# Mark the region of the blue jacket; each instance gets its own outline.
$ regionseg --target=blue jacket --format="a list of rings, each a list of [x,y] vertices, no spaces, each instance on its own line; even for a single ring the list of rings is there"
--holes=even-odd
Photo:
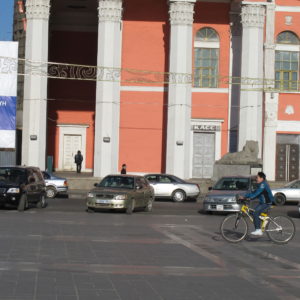
[[[274,198],[272,194],[271,190],[268,183],[266,181],[262,181],[264,182],[261,182],[257,190],[251,193],[246,194],[245,197],[248,198],[253,199],[258,198],[260,202],[260,204],[270,204],[274,203]]]

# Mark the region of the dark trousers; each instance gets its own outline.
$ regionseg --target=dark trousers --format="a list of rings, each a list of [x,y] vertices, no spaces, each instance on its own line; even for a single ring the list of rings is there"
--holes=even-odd
[[[259,204],[255,207],[255,211],[253,212],[253,216],[255,229],[260,229],[261,227],[261,221],[259,217],[261,213],[265,211],[266,209],[270,207],[268,204]]]
[[[81,163],[79,164],[77,163],[76,165],[77,169],[77,173],[80,173],[81,171]]]

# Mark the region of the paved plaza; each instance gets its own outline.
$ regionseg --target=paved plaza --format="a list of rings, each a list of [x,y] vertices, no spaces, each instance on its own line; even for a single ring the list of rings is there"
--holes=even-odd
[[[153,213],[136,212],[132,215],[113,212],[85,213],[84,208],[84,199],[80,194],[66,198],[51,199],[47,208],[41,210],[34,208],[29,209],[23,213],[8,209],[0,211],[0,300],[20,299],[51,300],[91,300],[95,299],[110,300],[149,300],[226,299],[300,299],[300,238],[298,233],[289,245],[279,246],[271,243],[266,237],[245,241],[237,245],[227,243],[220,237],[219,228],[223,215],[205,215],[198,212],[201,205],[195,202],[175,203],[164,201],[156,201]],[[273,213],[289,214],[293,219],[299,231],[300,219],[297,213],[297,206],[290,205],[274,209]]]

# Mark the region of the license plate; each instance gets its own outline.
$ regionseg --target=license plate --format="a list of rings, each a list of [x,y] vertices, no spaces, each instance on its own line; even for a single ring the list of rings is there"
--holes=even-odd
[[[96,204],[105,204],[110,203],[110,200],[96,200]]]
[[[223,211],[223,205],[217,205],[216,208],[218,211]]]

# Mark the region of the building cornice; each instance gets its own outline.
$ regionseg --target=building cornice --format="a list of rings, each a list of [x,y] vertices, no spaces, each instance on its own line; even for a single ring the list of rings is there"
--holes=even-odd
[[[284,12],[299,13],[300,11],[300,6],[276,6],[276,11],[279,12]]]
[[[170,0],[169,3],[170,10],[169,8],[170,21],[171,25],[184,25],[191,26],[193,25],[194,17],[194,5],[196,1],[197,0]]]
[[[122,5],[122,0],[99,0],[98,12],[99,22],[107,22],[120,23],[122,19],[122,10],[123,12]]]
[[[26,3],[26,17],[28,20],[33,19],[40,19],[47,20],[49,19],[50,11],[50,0],[27,0]]]

